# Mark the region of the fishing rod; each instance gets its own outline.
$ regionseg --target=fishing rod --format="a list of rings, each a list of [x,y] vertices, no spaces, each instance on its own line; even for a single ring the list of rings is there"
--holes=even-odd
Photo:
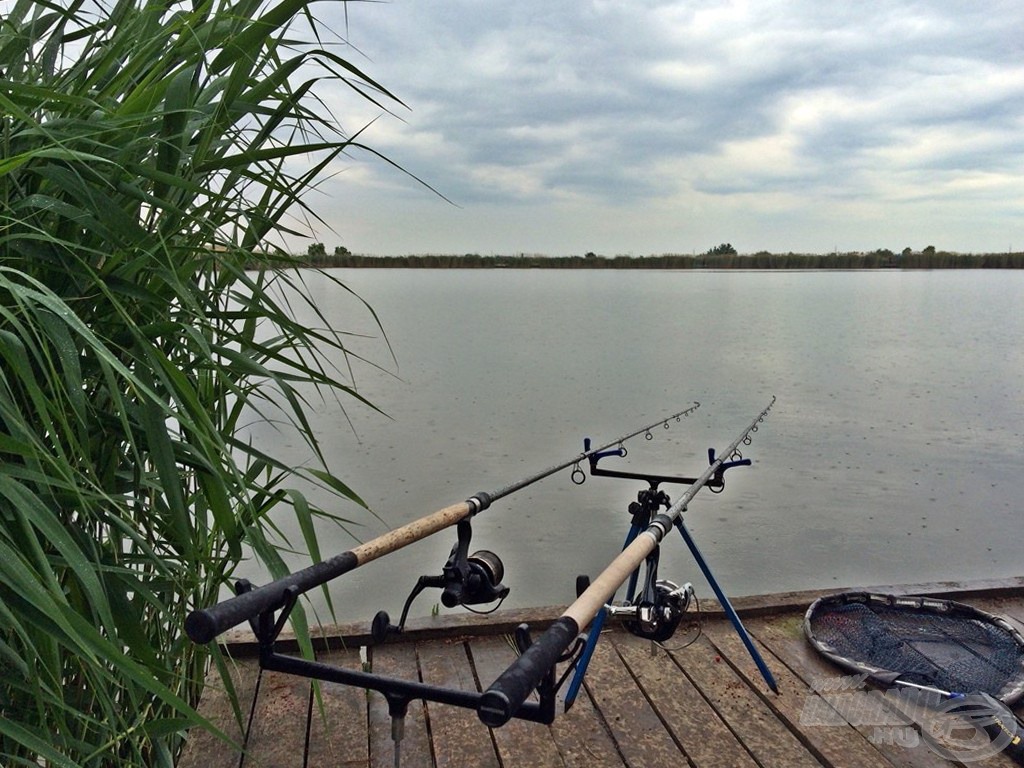
[[[651,521],[536,641],[529,643],[520,631],[520,647],[526,646],[520,656],[482,693],[477,710],[480,720],[489,727],[500,727],[516,715],[532,691],[540,690],[542,700],[552,696],[553,670],[580,635],[613,599],[616,592],[658,547],[668,532],[680,525],[682,512],[701,489],[711,481],[736,454],[741,443],[746,444],[775,403],[775,396],[730,445],[714,459],[709,451],[710,465],[664,513],[656,515]],[[767,678],[771,687],[776,688],[769,674]]]
[[[490,492],[478,492],[466,500],[443,508],[353,548],[258,588],[252,588],[243,582],[239,589],[240,593],[211,607],[193,610],[186,618],[185,631],[195,643],[208,643],[223,632],[245,621],[268,616],[277,610],[283,611],[278,623],[282,622],[293,607],[299,595],[370,562],[456,524],[460,524],[460,542],[453,551],[445,577],[453,587],[445,603],[465,604],[458,579],[465,580],[475,563],[468,563],[462,544],[468,544],[468,520],[498,500],[571,466],[577,466],[591,455],[622,444],[633,437],[643,434],[650,439],[652,430],[660,425],[666,428],[673,419],[678,422],[699,408],[700,403],[695,401],[691,406],[623,435],[599,447],[585,450],[572,458]],[[493,578],[500,563],[492,553],[486,553],[494,559],[483,557],[475,565],[484,569],[484,575]]]

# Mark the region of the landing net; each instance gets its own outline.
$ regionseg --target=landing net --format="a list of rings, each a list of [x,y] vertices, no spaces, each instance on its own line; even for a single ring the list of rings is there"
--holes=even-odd
[[[958,602],[925,598],[851,592],[820,598],[812,604],[805,615],[804,628],[809,641],[819,652],[840,666],[855,673],[865,673],[876,682],[889,685],[899,681],[955,693],[985,692],[1010,705],[1024,694],[1024,638],[1006,619]]]

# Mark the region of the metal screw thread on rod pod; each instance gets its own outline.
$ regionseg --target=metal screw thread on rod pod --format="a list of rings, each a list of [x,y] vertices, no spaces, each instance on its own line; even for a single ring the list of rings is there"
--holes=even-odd
[[[401,745],[404,735],[404,728],[405,716],[392,716],[392,738],[394,750],[394,768],[400,768],[401,756]]]
[[[481,492],[462,502],[457,503],[420,518],[349,550],[338,554],[283,578],[224,601],[212,607],[195,610],[186,617],[185,628],[188,635],[196,643],[207,643],[223,632],[262,613],[280,610],[286,603],[286,596],[290,590],[299,595],[372,561],[451,526],[486,509],[494,501],[580,462],[592,454],[612,447],[674,419],[678,420],[696,410],[700,404],[696,402],[686,408],[596,448],[490,493]]]

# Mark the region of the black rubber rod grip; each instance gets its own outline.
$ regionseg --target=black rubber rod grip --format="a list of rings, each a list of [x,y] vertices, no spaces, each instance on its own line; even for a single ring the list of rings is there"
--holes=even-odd
[[[575,620],[563,615],[553,623],[533,644],[500,675],[482,695],[477,708],[479,718],[486,725],[493,728],[502,726],[513,717],[533,690],[539,686],[548,672],[553,669],[558,660],[579,634],[579,626]]]
[[[273,611],[283,607],[286,601],[286,592],[291,587],[296,587],[301,594],[357,567],[360,563],[355,553],[348,551],[340,554],[276,581],[224,601],[208,608],[193,611],[186,617],[185,626],[186,633],[193,642],[201,644],[209,642],[221,633],[266,611]]]
[[[273,582],[205,609],[195,610],[186,618],[185,627],[187,635],[196,643],[207,643],[223,632],[266,611],[274,611],[284,606],[286,591],[293,586],[302,594],[356,568],[446,528],[485,508],[490,502],[489,494],[481,493],[469,500],[447,507],[388,532],[374,539]]]

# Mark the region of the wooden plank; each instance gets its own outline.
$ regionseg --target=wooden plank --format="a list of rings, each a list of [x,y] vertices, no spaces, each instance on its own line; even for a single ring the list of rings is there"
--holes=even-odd
[[[500,757],[504,765],[519,766],[550,766],[554,768],[564,764],[549,727],[545,725],[514,719],[504,726],[491,730]],[[488,686],[516,659],[516,653],[504,637],[487,637],[473,640],[470,644],[470,654],[481,686]]]
[[[755,767],[756,763],[735,736],[690,681],[660,650],[653,657],[650,650],[651,643],[621,630],[610,634],[610,640],[649,698],[658,714],[670,730],[692,764],[698,768],[732,768]]]
[[[594,704],[606,722],[619,750],[627,765],[637,768],[651,766],[688,764],[683,750],[665,726],[611,643],[602,641],[596,645],[591,666],[586,678],[586,685]]]
[[[611,735],[610,730],[593,703],[589,693],[584,686],[579,692],[573,706],[568,712],[564,712],[564,705],[559,705],[556,711],[556,720],[551,726],[551,731],[566,768],[623,768],[625,763]]]
[[[777,659],[760,643],[755,641],[756,646],[775,677],[779,690],[778,694],[771,692],[744,644],[730,623],[721,621],[705,623],[704,633],[719,652],[753,689],[761,691],[763,700],[783,723],[824,762],[837,768],[873,768],[893,765],[866,737],[847,724],[827,727],[801,727],[801,722],[807,723],[809,713],[826,703],[802,680]]]
[[[440,768],[464,768],[468,766],[483,768],[499,768],[500,764],[490,732],[480,721],[475,710],[428,702],[427,707],[428,723],[436,764]],[[476,691],[477,687],[464,641],[442,641],[416,645],[422,679],[426,683],[453,689]]]
[[[319,685],[319,702],[314,694],[310,715],[306,768],[367,768],[369,761],[367,706],[367,692],[363,689],[320,680]],[[318,654],[318,661],[335,666],[352,669],[361,669],[362,665],[358,649],[346,649]]]
[[[368,703],[370,765],[374,768],[392,768],[394,764],[394,748],[392,722],[387,701],[382,694],[370,691]],[[433,767],[434,763],[427,727],[425,707],[423,701],[415,700],[409,702],[402,730],[402,739],[400,748],[403,765]],[[370,659],[374,674],[410,681],[420,680],[415,645],[411,643],[396,643],[370,648]]]
[[[902,725],[909,726],[912,720],[891,709],[869,691],[853,687],[827,694],[833,700],[841,696],[842,705],[838,708],[844,714],[855,713],[853,726],[874,743],[892,764],[909,768],[939,768],[950,764],[922,744],[913,745],[908,737],[902,741],[906,747],[890,736],[898,736]],[[808,687],[819,689],[833,687],[828,681],[838,682],[850,675],[824,659],[811,648],[804,635],[802,627],[802,614],[772,619],[752,619],[744,623],[749,631],[760,641]],[[890,722],[871,723],[871,714],[877,714],[880,707],[893,716]]]
[[[1024,597],[1024,577],[966,580],[955,580],[897,585],[861,585],[736,597],[729,601],[742,618],[780,614],[804,610],[815,600],[821,596],[851,591],[859,591],[879,594],[924,595],[939,598],[965,600],[969,598],[985,596]],[[702,610],[714,614],[723,611],[716,600],[701,600]]]
[[[701,637],[691,645],[683,649],[670,652],[674,660],[763,768],[782,767],[790,768],[818,766],[819,762],[774,714],[754,691],[720,657],[716,650],[706,638]]]
[[[880,728],[866,723],[817,727],[800,719],[807,701],[827,701],[832,691],[812,691],[814,684],[837,684],[846,674],[814,652],[803,637],[800,615],[774,613],[783,604],[803,603],[808,593],[750,599],[746,621],[783,688],[781,697],[768,693],[744,647],[723,619],[708,625],[703,652],[674,652],[675,669],[650,659],[648,643],[616,629],[600,643],[585,687],[569,714],[559,710],[551,727],[517,721],[489,732],[472,710],[412,701],[405,723],[402,765],[445,766],[609,766],[673,764],[712,768],[719,765],[751,765],[751,756],[764,768],[774,765],[800,765],[811,756],[837,768],[893,765],[899,768],[936,768],[950,764],[924,744],[903,747],[899,736],[912,722],[915,711],[874,691],[839,691],[843,695],[866,697],[867,707],[884,708],[894,720]],[[250,767],[304,765],[306,728],[310,728],[309,765],[392,766],[391,723],[383,696],[350,687],[325,687],[325,722],[315,707],[309,720],[309,683],[301,678],[267,672],[260,681],[257,661],[246,659],[231,670],[245,710],[253,709],[246,758],[241,765],[239,751],[201,729],[193,729],[178,765],[184,768],[212,765]],[[527,611],[483,623],[481,630],[489,639],[473,639],[471,652],[463,642],[395,643],[373,650],[374,672],[472,691],[490,683],[512,659],[512,650],[492,634],[532,613]],[[1007,580],[1006,587],[952,582],[922,588],[898,587],[870,590],[897,593],[926,593],[950,597],[1008,617],[1024,628],[1024,599],[1017,594],[1024,580]],[[223,683],[212,673],[199,709],[241,743],[244,734],[228,705]],[[1014,764],[1005,754],[983,761],[963,760],[973,765],[1007,768]],[[444,635],[454,627],[425,627],[421,637]],[[351,652],[340,663],[356,667],[359,658]],[[541,608],[538,616],[557,615],[557,611]],[[471,632],[469,624],[454,628]]]
[[[1019,631],[1024,632],[1024,600],[1018,598],[996,597],[981,597],[977,598],[968,598],[960,601],[976,607],[981,610],[1001,616],[1006,619]]]
[[[189,732],[186,744],[178,764],[182,768],[204,768],[209,765],[230,766],[240,764],[244,740],[259,680],[260,670],[256,659],[234,660],[226,657],[231,682],[237,696],[242,722],[237,721],[235,710],[231,705],[227,687],[216,669],[212,668],[207,676],[198,711],[234,741],[235,745],[225,743],[221,738],[199,727],[192,728]]]
[[[243,768],[303,768],[304,763],[310,700],[310,681],[305,678],[263,669],[255,708],[249,730]]]

